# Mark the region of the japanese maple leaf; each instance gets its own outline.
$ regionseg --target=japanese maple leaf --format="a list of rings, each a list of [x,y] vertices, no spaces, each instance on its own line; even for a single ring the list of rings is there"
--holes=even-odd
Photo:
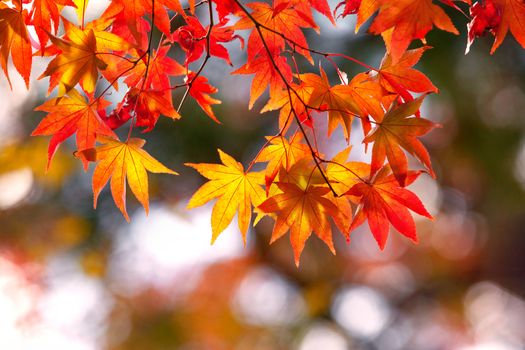
[[[268,192],[280,168],[283,167],[287,170],[300,159],[310,156],[310,151],[307,145],[303,143],[301,134],[296,134],[288,141],[284,136],[272,137],[266,137],[269,143],[260,153],[257,158],[257,162],[268,162],[265,172],[265,179],[266,191]]]
[[[258,54],[266,53],[266,48],[261,39],[265,40],[267,46],[272,53],[278,52],[282,52],[285,47],[285,41],[283,37],[275,33],[280,33],[289,40],[296,44],[294,49],[305,57],[311,62],[313,62],[309,51],[301,48],[308,48],[308,44],[301,28],[308,28],[313,27],[311,22],[307,21],[305,17],[296,11],[293,7],[293,3],[289,2],[285,2],[277,3],[272,6],[265,3],[253,2],[245,5],[252,9],[251,16],[259,23],[269,29],[261,28],[262,38],[257,30],[252,30],[248,42],[248,61],[252,61]],[[252,19],[243,14],[243,16],[232,28],[239,30],[252,29],[255,25]]]
[[[32,49],[25,23],[28,15],[26,10],[22,9],[22,2],[19,0],[12,1],[16,8],[10,8],[0,2],[0,63],[7,79],[11,86],[11,82],[8,73],[8,59],[11,54],[12,63],[20,74],[24,80],[26,87],[29,87],[29,80],[32,62]]]
[[[435,26],[441,29],[455,34],[459,33],[448,16],[441,7],[433,4],[431,0],[398,0],[394,1],[381,1],[381,5],[379,13],[370,27],[370,31],[375,34],[382,34],[388,50],[394,62],[398,61],[414,39],[424,39],[427,33]]]
[[[185,83],[191,82],[191,85],[189,91],[190,96],[192,96],[204,111],[211,119],[220,124],[220,122],[215,115],[211,107],[214,104],[221,104],[221,101],[213,98],[209,95],[215,93],[219,90],[217,88],[209,84],[207,78],[200,76],[196,76],[194,72],[190,72],[185,79]]]
[[[32,24],[33,24],[40,43],[41,48],[45,47],[49,39],[48,33],[56,33],[58,29],[60,17],[60,12],[63,6],[69,6],[76,7],[75,3],[71,0],[34,0],[32,8]]]
[[[271,59],[269,55],[262,55],[251,61],[250,61],[230,74],[255,74],[251,85],[249,107],[251,109],[256,101],[264,92],[267,88],[269,86],[270,97],[278,95],[286,86],[283,76],[288,83],[292,81],[292,72],[290,67],[287,62],[285,57],[278,55],[273,56]],[[275,68],[272,59],[281,73],[282,72],[283,78]]]
[[[187,53],[185,64],[187,65],[199,59],[206,50],[207,42],[205,38],[209,30],[209,26],[205,28],[200,22],[198,18],[192,16],[184,17],[187,24],[178,28],[171,37],[173,42],[178,42],[183,50]],[[237,35],[235,35],[233,30],[229,27],[224,27],[222,22],[213,26],[209,38],[209,54],[213,56],[224,59],[230,66],[232,65],[228,51],[221,43],[226,43],[238,38],[243,45],[243,39]]]
[[[331,225],[327,217],[334,217],[338,215],[338,209],[330,200],[324,197],[331,191],[328,188],[320,186],[308,186],[305,190],[292,183],[278,182],[277,185],[282,192],[269,198],[259,205],[259,209],[266,213],[274,213],[277,215],[276,222],[273,229],[271,243],[283,236],[288,231],[290,231],[290,238],[294,253],[295,261],[296,265],[299,266],[300,256],[307,240],[314,231],[317,236],[327,244],[331,252],[335,254],[335,250],[333,245]]]
[[[358,104],[353,98],[353,90],[351,86],[342,84],[331,86],[324,70],[320,67],[320,76],[312,75],[308,75],[307,83],[314,87],[309,104],[317,108],[328,110],[328,135],[331,135],[338,125],[342,125],[345,138],[349,140],[352,122],[354,115],[359,115],[361,111]]]
[[[490,53],[494,53],[496,49],[500,46],[509,30],[517,41],[525,48],[525,3],[521,0],[494,0],[495,3],[501,14],[501,22],[495,30],[495,40]]]
[[[413,99],[409,91],[417,93],[421,93],[438,92],[438,90],[432,83],[429,78],[419,71],[412,67],[419,61],[423,53],[430,47],[423,47],[413,50],[407,50],[395,64],[391,56],[386,54],[382,62],[379,72],[381,85],[388,91],[399,94],[405,101],[409,101]]]
[[[278,183],[283,183],[295,185],[302,190],[306,191],[311,187],[328,187],[330,190],[324,197],[334,204],[338,210],[332,218],[342,234],[348,239],[348,228],[350,227],[352,216],[352,209],[349,200],[351,196],[341,196],[346,191],[338,191],[337,187],[338,183],[335,177],[328,174],[329,166],[341,158],[341,153],[337,157],[328,162],[328,166],[323,171],[328,180],[336,192],[336,196],[327,185],[325,177],[321,173],[318,167],[309,154],[306,157],[299,159],[287,169],[282,165],[278,175]],[[283,192],[278,186],[273,186],[267,195],[274,196]],[[336,175],[336,171],[332,171],[332,175]],[[322,154],[317,155],[322,158]]]
[[[401,186],[405,187],[408,171],[408,164],[406,156],[402,148],[411,154],[424,164],[432,176],[434,176],[428,152],[424,146],[417,137],[424,135],[437,126],[436,124],[423,118],[411,117],[416,114],[419,110],[425,96],[424,95],[414,100],[405,103],[393,108],[386,113],[382,121],[377,122],[376,129],[363,140],[364,143],[374,142],[372,150],[371,175],[376,174],[379,169],[381,169],[386,158],[396,178]]]
[[[68,35],[69,41],[50,35],[51,42],[61,51],[49,64],[44,72],[39,78],[40,79],[50,75],[51,80],[59,80],[59,84],[58,95],[61,96],[72,90],[77,83],[80,83],[84,91],[89,94],[94,92],[98,76],[99,69],[103,70],[107,67],[106,63],[97,56],[97,41],[93,30],[84,31],[71,25]],[[50,83],[50,91],[56,84]]]
[[[138,138],[132,138],[125,142],[102,136],[98,136],[97,141],[103,144],[95,148],[91,148],[77,153],[79,155],[90,161],[94,161],[98,162],[94,170],[92,183],[94,196],[94,207],[96,208],[99,194],[111,177],[110,186],[112,195],[115,203],[126,219],[129,223],[129,217],[126,208],[126,181],[134,194],[148,214],[149,208],[148,179],[147,171],[155,173],[178,174],[163,165],[142,149],[146,141]]]
[[[222,164],[202,164],[186,163],[185,165],[189,166],[195,169],[203,176],[210,180],[198,189],[191,198],[188,204],[189,209],[200,206],[218,197],[218,199],[213,208],[211,220],[212,232],[212,244],[222,232],[231,222],[236,212],[238,212],[238,225],[242,235],[244,242],[246,242],[246,235],[252,216],[252,207],[260,204],[265,199],[265,193],[261,186],[264,182],[264,176],[262,172],[246,172],[243,166],[230,156],[220,150],[218,150]]]
[[[102,99],[91,101],[86,100],[78,91],[73,89],[68,92],[67,96],[58,97],[48,100],[34,110],[48,112],[47,116],[43,119],[32,133],[32,136],[41,135],[52,135],[49,145],[48,154],[48,167],[55,152],[60,144],[72,135],[76,133],[76,139],[77,149],[81,151],[85,149],[91,148],[95,145],[96,135],[116,136],[100,117],[98,111],[107,107],[110,103]]]
[[[369,227],[381,250],[384,249],[389,233],[389,223],[391,223],[399,232],[416,243],[418,240],[414,221],[408,209],[412,210],[418,214],[432,219],[432,217],[427,211],[422,203],[414,193],[400,186],[397,180],[393,175],[389,175],[390,171],[388,167],[384,167],[377,174],[370,183],[359,183],[353,186],[346,194],[360,198],[360,204],[357,210],[350,228],[350,232],[359,226],[367,219]],[[406,185],[410,184],[417,179],[421,172],[410,171],[407,175],[406,180]]]

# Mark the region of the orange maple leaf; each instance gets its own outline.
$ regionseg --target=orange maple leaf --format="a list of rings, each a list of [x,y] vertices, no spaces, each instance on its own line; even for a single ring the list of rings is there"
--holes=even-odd
[[[70,25],[68,35],[69,40],[62,39],[49,34],[52,43],[58,47],[61,51],[50,63],[39,79],[50,76],[52,81],[59,81],[59,86],[58,95],[61,96],[72,90],[77,83],[80,83],[86,93],[91,93],[95,90],[95,86],[98,78],[98,69],[105,69],[108,65],[97,56],[97,41],[93,28],[85,31]],[[50,91],[57,84],[52,82],[50,85]]]
[[[7,67],[9,55],[10,53],[13,64],[24,80],[26,87],[29,87],[29,80],[32,62],[32,50],[25,22],[27,18],[27,11],[23,9],[21,0],[12,1],[16,8],[10,8],[0,2],[0,63],[10,85],[11,85]]]
[[[394,107],[385,114],[384,118],[376,123],[376,129],[363,140],[364,143],[374,142],[372,151],[371,174],[372,176],[382,167],[386,157],[395,177],[403,188],[406,184],[405,182],[408,172],[408,162],[406,156],[401,148],[403,148],[422,162],[429,171],[432,176],[434,176],[428,152],[424,146],[416,137],[424,135],[437,126],[436,124],[423,118],[411,117],[418,112],[425,96],[424,95],[414,100]]]
[[[332,238],[332,232],[330,223],[328,219],[329,216],[334,217],[338,216],[338,209],[334,203],[325,197],[330,191],[328,188],[321,186],[308,186],[305,190],[292,183],[278,182],[277,185],[282,192],[271,197],[264,201],[258,208],[266,213],[277,213],[276,222],[273,229],[271,243],[283,236],[290,229],[290,239],[294,252],[295,262],[298,267],[300,256],[304,248],[306,240],[310,237],[313,231],[322,240],[326,243],[331,252],[335,254]]]
[[[128,183],[134,195],[148,214],[149,208],[148,179],[147,172],[172,174],[173,175],[179,175],[177,173],[166,167],[141,148],[145,145],[145,140],[137,138],[132,138],[125,142],[103,136],[99,136],[97,139],[102,145],[95,148],[87,149],[76,154],[90,161],[97,161],[93,176],[94,207],[96,208],[99,194],[111,177],[110,186],[112,195],[115,203],[129,223],[129,217],[126,208],[126,182]]]
[[[95,144],[97,134],[116,137],[114,133],[100,117],[98,111],[103,109],[110,104],[103,99],[99,99],[95,102],[91,102],[85,99],[77,90],[73,89],[68,92],[67,96],[63,96],[49,100],[35,109],[38,111],[44,111],[49,113],[39,124],[36,129],[32,132],[32,136],[41,135],[52,135],[49,146],[48,155],[48,167],[57,148],[62,142],[75,133],[76,133],[77,148],[79,151],[93,147]]]
[[[455,34],[459,33],[448,16],[441,7],[433,4],[431,0],[406,0],[386,1],[382,0],[379,13],[370,27],[370,31],[375,34],[382,34],[388,51],[391,55],[394,62],[398,61],[414,39],[424,39],[427,33],[435,26],[441,29]]]
[[[414,220],[408,210],[409,209],[421,215],[432,219],[432,217],[427,211],[417,196],[412,192],[399,186],[397,179],[390,175],[390,169],[386,166],[380,170],[371,182],[367,183],[359,183],[353,186],[346,194],[360,198],[360,205],[357,210],[350,229],[352,231],[359,226],[367,219],[370,229],[380,248],[384,249],[388,237],[389,229],[389,221],[400,233],[417,243],[417,237]],[[421,172],[410,171],[407,175],[406,180],[406,185],[410,184],[417,179]]]
[[[429,47],[422,47],[414,50],[407,50],[400,58],[397,62],[393,62],[391,55],[386,54],[382,62],[379,72],[381,85],[390,93],[398,93],[406,102],[413,99],[409,92],[421,93],[438,92],[438,90],[432,83],[428,77],[416,69],[412,68],[421,58],[423,54]]]
[[[188,204],[189,209],[200,206],[218,197],[218,199],[212,210],[211,224],[212,228],[212,244],[222,232],[231,222],[236,212],[238,212],[238,225],[242,235],[244,242],[246,242],[246,235],[251,219],[253,206],[256,206],[264,200],[265,194],[261,186],[264,182],[264,176],[262,172],[245,172],[244,167],[233,158],[219,149],[218,151],[222,164],[202,164],[186,163],[185,165],[192,167],[196,170],[203,176],[210,180],[199,188],[193,195]]]
[[[360,107],[353,97],[354,91],[352,87],[346,84],[330,85],[328,78],[324,71],[320,66],[320,71],[321,75],[319,76],[313,74],[305,75],[306,83],[314,87],[309,103],[314,107],[328,110],[328,135],[329,137],[338,125],[342,125],[345,138],[349,140],[353,118],[354,115],[360,115],[361,111]]]

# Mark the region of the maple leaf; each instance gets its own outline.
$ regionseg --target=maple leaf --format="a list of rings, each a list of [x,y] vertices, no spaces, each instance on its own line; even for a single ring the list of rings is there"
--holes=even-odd
[[[58,95],[61,96],[72,90],[77,83],[80,83],[84,91],[88,94],[94,92],[98,76],[98,70],[107,68],[106,63],[97,57],[97,44],[95,35],[92,29],[85,31],[70,25],[68,35],[70,40],[66,40],[50,35],[51,42],[58,47],[61,51],[49,64],[44,72],[39,78],[40,79],[50,75],[52,80],[59,79],[59,86]],[[50,83],[50,90],[54,89],[54,84]]]
[[[149,208],[148,179],[147,172],[172,174],[173,175],[179,175],[177,173],[166,167],[155,159],[143,149],[146,140],[135,138],[131,138],[126,143],[115,139],[102,136],[98,136],[97,141],[103,144],[95,148],[92,148],[77,152],[77,155],[89,160],[98,162],[94,170],[92,183],[94,196],[94,208],[96,208],[99,194],[111,177],[110,185],[112,196],[116,205],[122,213],[127,221],[130,221],[126,208],[126,183],[128,183],[134,195],[148,214]]]
[[[328,216],[334,217],[338,215],[338,209],[330,200],[324,197],[331,191],[328,188],[320,186],[308,186],[305,190],[292,183],[277,182],[277,185],[282,192],[269,198],[257,207],[265,213],[277,213],[276,222],[274,226],[270,243],[272,243],[281,237],[289,230],[291,243],[293,248],[296,266],[299,265],[300,256],[303,250],[306,241],[314,231],[317,236],[326,243],[330,250],[335,254],[332,238],[332,232]]]
[[[32,49],[25,23],[28,15],[26,10],[22,9],[22,4],[21,0],[12,1],[16,8],[5,7],[4,3],[0,3],[0,63],[7,79],[11,87],[11,82],[8,73],[7,67],[9,55],[11,54],[12,63],[23,78],[27,88],[29,88],[29,80],[32,62]]]
[[[67,96],[58,97],[48,100],[34,110],[48,112],[49,114],[43,119],[32,133],[31,136],[44,135],[52,135],[49,145],[48,154],[48,167],[55,152],[60,144],[76,132],[76,139],[77,149],[81,151],[85,149],[92,148],[95,144],[97,134],[116,137],[114,133],[99,116],[98,110],[102,110],[110,104],[102,98],[92,102],[85,99],[78,91],[73,89],[68,92]]]
[[[220,124],[220,122],[215,115],[211,107],[214,104],[219,104],[223,103],[219,100],[213,98],[208,94],[215,94],[218,90],[217,88],[209,84],[207,78],[200,76],[196,76],[194,72],[190,72],[185,79],[185,83],[191,82],[191,85],[189,89],[189,93],[196,101],[199,105],[210,118],[216,122]]]
[[[324,70],[320,67],[321,76],[312,75],[308,75],[307,79],[307,83],[314,87],[309,103],[314,107],[328,110],[328,135],[329,137],[338,125],[342,125],[345,138],[348,142],[350,136],[353,116],[361,114],[361,109],[357,103],[353,98],[353,90],[351,86],[345,84],[341,84],[333,86],[330,85],[328,78]]]
[[[424,146],[416,137],[423,136],[438,125],[424,118],[410,117],[416,114],[426,96],[424,95],[414,100],[407,102],[391,109],[387,112],[382,120],[377,122],[377,128],[362,141],[366,143],[374,142],[372,152],[371,175],[373,175],[382,168],[385,158],[387,158],[395,177],[401,186],[405,186],[405,182],[408,172],[408,164],[406,156],[401,148],[403,148],[422,162],[433,177],[434,175],[431,165],[429,154]]]
[[[381,85],[389,92],[399,94],[405,101],[409,101],[413,99],[409,91],[420,93],[438,92],[438,90],[424,74],[412,67],[420,60],[423,54],[429,47],[422,47],[414,50],[407,50],[395,64],[393,61],[391,55],[386,54],[382,62],[379,72]]]
[[[491,53],[495,52],[497,48],[501,45],[509,30],[517,41],[525,48],[525,3],[521,0],[494,0],[495,3],[501,14],[501,21],[495,30],[495,40],[491,49]]]
[[[274,137],[267,137],[267,140],[271,143],[262,150],[257,158],[257,162],[268,162],[265,173],[265,179],[266,191],[268,192],[280,168],[282,167],[287,170],[299,160],[308,156],[310,151],[307,145],[301,142],[302,138],[301,134],[295,134],[289,142],[284,136]]]
[[[414,221],[408,209],[412,210],[418,214],[432,219],[432,217],[427,211],[417,196],[412,192],[399,186],[397,179],[393,176],[389,175],[390,169],[386,166],[380,170],[371,182],[365,183],[359,183],[354,186],[345,194],[360,197],[360,203],[353,220],[350,231],[352,231],[363,223],[367,218],[369,227],[381,250],[384,249],[388,237],[389,229],[389,222],[402,234],[416,243],[418,240]],[[406,180],[406,185],[410,184],[417,179],[421,172],[410,171],[407,175]]]
[[[394,62],[398,61],[414,39],[424,39],[427,33],[435,26],[441,29],[455,34],[459,33],[448,16],[441,7],[433,4],[431,0],[397,0],[395,1],[382,1],[379,12],[371,26],[370,31],[375,34],[381,34],[385,41],[388,51],[391,55]]]
[[[243,166],[230,156],[219,149],[218,151],[222,164],[202,164],[186,163],[185,165],[192,167],[196,170],[203,176],[210,180],[199,188],[193,195],[188,204],[189,209],[200,206],[218,197],[218,199],[213,208],[211,220],[212,232],[212,244],[231,222],[236,212],[238,212],[238,225],[242,235],[244,243],[246,243],[246,235],[251,219],[253,206],[256,206],[264,200],[265,194],[261,186],[264,182],[264,177],[262,172],[246,172]]]

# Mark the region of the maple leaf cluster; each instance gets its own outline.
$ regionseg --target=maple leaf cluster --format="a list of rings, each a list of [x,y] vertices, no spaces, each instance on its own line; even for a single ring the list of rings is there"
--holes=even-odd
[[[275,111],[279,131],[268,138],[254,159],[246,167],[219,149],[221,164],[187,164],[209,180],[195,192],[187,207],[194,208],[216,199],[211,218],[213,242],[237,215],[239,228],[245,241],[249,226],[268,216],[275,220],[272,242],[289,232],[297,265],[306,242],[313,232],[335,253],[332,232],[333,225],[349,240],[351,231],[366,221],[380,248],[385,246],[391,225],[410,240],[417,241],[415,223],[410,211],[431,218],[418,197],[406,188],[423,173],[434,176],[429,154],[419,139],[437,126],[422,116],[421,106],[427,95],[439,91],[429,79],[414,67],[428,48],[425,36],[435,28],[455,34],[459,33],[446,11],[460,11],[468,17],[468,48],[477,37],[491,33],[495,38],[491,53],[500,46],[509,31],[520,44],[525,47],[525,4],[522,0],[442,1],[422,0],[345,0],[332,9],[326,0],[274,0],[270,2],[246,2],[238,0],[189,0],[187,9],[177,0],[112,0],[100,17],[86,23],[85,13],[88,0],[1,0],[0,5],[0,62],[9,84],[8,64],[10,60],[29,88],[32,60],[43,56],[52,58],[39,79],[48,78],[48,93],[55,95],[35,109],[47,113],[32,134],[49,136],[48,163],[62,142],[75,135],[77,149],[75,153],[87,169],[89,162],[97,162],[93,177],[94,206],[101,191],[108,182],[115,202],[127,220],[125,184],[148,212],[148,172],[177,174],[156,160],[143,149],[146,140],[130,136],[139,127],[143,133],[153,130],[159,118],[181,119],[180,110],[186,99],[193,98],[209,118],[220,124],[212,106],[222,102],[213,97],[218,91],[206,78],[206,66],[210,59],[220,59],[233,67],[231,74],[251,76],[249,108],[266,95],[261,112]],[[318,20],[327,20],[334,25],[348,16],[356,16],[356,32],[368,24],[368,33],[382,36],[387,51],[379,67],[374,67],[347,54],[322,52],[310,47],[304,31],[311,28],[320,35]],[[341,129],[348,146],[329,160],[317,148],[317,126],[321,118],[328,118],[328,138],[336,137],[335,129]],[[349,161],[353,120],[361,121],[363,134],[358,136],[371,150],[371,163]],[[246,53],[245,63],[234,68],[227,48],[236,42]],[[350,78],[335,63],[335,57],[357,64],[364,71]],[[75,22],[62,17],[65,8],[74,8],[79,17]],[[421,163],[419,169],[409,169],[407,155]],[[124,97],[115,104],[107,99],[116,90]],[[331,81],[325,71],[326,66],[337,74],[339,81]],[[311,64],[309,71],[299,71],[299,59]],[[182,99],[174,104],[173,91],[184,90]],[[178,49],[185,58],[180,62],[173,58]],[[124,131],[128,138],[118,139],[116,129]],[[206,16],[196,16],[196,7],[202,7]],[[252,170],[256,163],[263,171]],[[161,37],[153,39],[156,30]]]

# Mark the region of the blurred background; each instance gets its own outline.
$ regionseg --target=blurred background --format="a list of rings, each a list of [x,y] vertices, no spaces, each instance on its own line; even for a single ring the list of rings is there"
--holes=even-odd
[[[314,236],[307,243],[299,268],[295,267],[288,236],[268,246],[273,220],[265,219],[249,234],[246,248],[234,222],[211,247],[210,206],[190,211],[184,209],[189,197],[204,180],[193,170],[184,168],[183,162],[218,162],[217,147],[247,164],[264,142],[263,136],[276,134],[275,114],[258,114],[262,101],[251,111],[247,110],[250,77],[227,75],[233,69],[214,59],[203,72],[220,91],[221,104],[215,110],[223,125],[212,123],[193,101],[187,101],[180,122],[161,118],[154,131],[146,135],[146,150],[182,176],[150,175],[151,210],[148,218],[132,196],[127,196],[131,222],[127,224],[105,189],[96,212],[92,207],[91,170],[84,174],[81,164],[73,157],[74,141],[62,145],[46,175],[47,139],[28,137],[44,114],[31,111],[44,100],[47,81],[34,81],[27,92],[20,78],[13,76],[13,90],[0,78],[0,321],[0,349],[110,349],[170,349],[193,350],[295,349],[299,350],[396,349],[524,350],[525,346],[525,52],[510,36],[492,57],[489,53],[491,37],[478,39],[466,57],[466,19],[447,10],[463,34],[458,37],[434,30],[426,39],[432,47],[418,66],[440,89],[441,94],[428,97],[423,115],[444,125],[424,138],[439,179],[422,177],[410,188],[419,195],[436,220],[432,222],[416,216],[420,243],[414,246],[393,230],[385,251],[380,252],[365,224],[353,233],[350,245],[336,235],[336,257]],[[307,32],[312,48],[343,52],[378,67],[385,50],[380,38],[365,34],[353,35],[354,22],[350,15],[335,28],[324,18],[319,18],[323,40],[313,31]],[[362,133],[355,124],[353,158],[368,159],[360,143]],[[236,68],[245,62],[237,42],[228,45]],[[91,1],[87,14],[93,18],[106,6],[103,1]],[[352,75],[361,71],[360,67],[340,61],[340,68]],[[322,136],[325,115],[316,115],[315,124]],[[33,71],[36,78],[46,65],[45,61]]]

